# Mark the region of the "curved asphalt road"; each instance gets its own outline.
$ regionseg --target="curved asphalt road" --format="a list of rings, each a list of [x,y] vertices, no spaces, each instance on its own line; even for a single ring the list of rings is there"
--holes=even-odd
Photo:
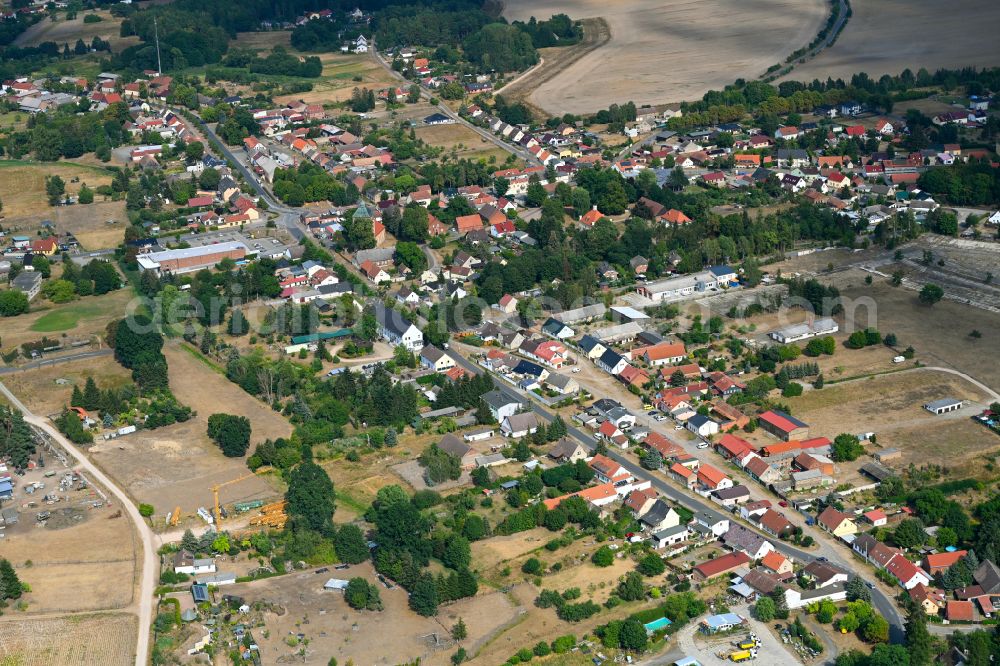
[[[92,463],[47,420],[32,414],[8,388],[0,382],[0,391],[12,405],[23,413],[25,422],[42,430],[50,437],[59,443],[68,454],[75,458],[80,466],[114,495],[137,529],[142,543],[141,576],[137,602],[138,632],[135,659],[135,666],[147,666],[149,659],[149,643],[153,606],[153,598],[159,566],[152,532],[138,511],[137,507],[117,485]]]
[[[714,517],[731,519],[733,515],[718,510],[717,506],[699,497],[684,492],[678,487],[668,482],[664,477],[651,475],[634,461],[609,448],[607,456],[624,467],[637,478],[648,479],[657,491],[694,512],[705,512]],[[905,640],[905,620],[890,598],[877,586],[872,592],[872,603],[879,614],[886,618],[890,626],[890,642],[901,643]],[[772,541],[779,551],[803,563],[811,562],[816,558],[813,554],[780,540],[775,540],[749,525],[745,525]],[[514,387],[494,378],[494,383],[498,388],[529,398],[533,412],[546,421],[552,421],[555,417],[527,395]],[[841,549],[831,549],[827,551],[830,561],[843,567],[849,571],[856,572],[859,563]],[[595,436],[567,423],[568,434],[575,438],[590,450],[597,448]],[[448,353],[464,370],[481,375],[484,370],[453,350]]]

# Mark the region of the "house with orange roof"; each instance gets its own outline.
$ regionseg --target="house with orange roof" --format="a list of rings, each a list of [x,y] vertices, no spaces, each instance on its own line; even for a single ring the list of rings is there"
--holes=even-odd
[[[703,464],[699,466],[697,474],[697,481],[702,487],[710,491],[719,490],[733,487],[733,482],[720,470],[708,464]]]
[[[976,615],[975,607],[972,601],[949,600],[947,603],[945,616],[949,622],[974,622]]]
[[[448,226],[435,216],[431,214],[428,214],[428,233],[430,237],[446,234],[448,230]]]
[[[58,246],[55,238],[51,237],[37,239],[31,242],[31,250],[33,254],[40,254],[46,256],[50,256],[56,253]]]
[[[483,229],[483,222],[481,217],[477,214],[469,214],[471,215],[458,216],[455,221],[456,229],[460,235],[464,235],[471,231]]]
[[[631,511],[634,518],[639,519],[655,504],[658,496],[655,490],[648,488],[630,492],[624,501],[623,506]]]
[[[785,578],[793,573],[793,564],[791,560],[777,551],[770,551],[761,560],[760,565],[767,570],[777,575],[781,578]]]
[[[742,567],[748,565],[751,561],[750,557],[745,553],[741,551],[735,551],[706,562],[700,564],[694,567],[693,571],[695,579],[699,581],[706,581],[727,574],[731,573]]]
[[[675,209],[671,209],[657,218],[667,225],[681,225],[690,223],[694,221],[682,212],[682,211]]]
[[[684,452],[683,448],[666,438],[663,434],[653,431],[644,439],[642,443],[645,448],[657,451],[665,461],[673,460],[678,455]]]
[[[849,515],[829,505],[816,519],[817,525],[835,536],[840,537],[857,533],[857,527]]]
[[[678,363],[686,358],[686,349],[683,342],[671,343],[663,342],[646,348],[642,355],[646,362],[655,367],[670,364]]]
[[[926,615],[933,616],[938,615],[941,609],[945,607],[946,603],[946,598],[944,593],[940,590],[919,583],[909,590],[909,595],[911,599],[921,607]]]
[[[761,155],[757,154],[749,154],[743,153],[743,154],[734,154],[734,163],[736,168],[755,168],[761,166]]]
[[[556,498],[543,500],[543,503],[547,509],[551,510],[559,506],[562,502],[570,497],[577,496],[594,505],[599,507],[613,502],[619,497],[613,483],[604,483],[599,485],[594,486]]]
[[[754,451],[753,446],[747,441],[737,436],[728,433],[721,436],[719,441],[715,443],[714,447],[718,453],[727,459],[734,459],[749,451]]]
[[[376,265],[370,260],[366,260],[359,266],[359,270],[371,281],[376,284],[383,282],[387,282],[391,280],[391,276],[384,270]]]
[[[965,550],[955,550],[957,551],[927,554],[924,559],[923,568],[926,572],[932,576],[945,571],[969,553]]]
[[[873,526],[876,527],[885,526],[887,523],[887,516],[884,510],[880,509],[874,509],[863,514],[863,518]]]
[[[673,464],[668,471],[669,475],[676,481],[686,486],[689,490],[693,490],[697,483],[697,475],[694,471],[678,462]]]
[[[602,423],[598,429],[597,434],[599,438],[607,440],[612,440],[623,434],[611,420]]]
[[[594,205],[591,210],[588,211],[581,216],[579,221],[581,225],[588,227],[592,227],[596,222],[605,217]]]
[[[650,380],[650,375],[644,370],[628,363],[617,376],[619,380],[628,386],[635,386],[641,388],[647,385]]]
[[[770,410],[761,414],[758,419],[761,428],[786,442],[794,438],[808,437],[809,431],[809,425],[780,410]]]

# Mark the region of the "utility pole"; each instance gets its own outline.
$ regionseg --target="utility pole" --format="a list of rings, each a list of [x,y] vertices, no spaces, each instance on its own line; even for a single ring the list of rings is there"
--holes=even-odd
[[[162,75],[162,69],[160,51],[160,47],[158,39],[158,30],[157,19],[154,15],[154,35],[156,47],[157,59],[157,74],[158,76]]]

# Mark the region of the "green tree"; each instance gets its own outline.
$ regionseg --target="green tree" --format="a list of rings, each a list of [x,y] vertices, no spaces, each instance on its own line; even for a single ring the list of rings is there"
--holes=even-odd
[[[523,563],[521,568],[522,572],[531,575],[536,575],[542,571],[542,565],[541,561],[533,557],[528,559]]]
[[[896,544],[902,548],[914,548],[922,545],[926,542],[927,536],[922,523],[919,519],[914,518],[910,518],[899,523],[893,533],[893,539]]]
[[[469,542],[465,537],[453,534],[447,541],[441,560],[447,567],[457,570],[467,568],[471,563],[471,550]]]
[[[220,447],[224,455],[228,457],[240,457],[246,454],[249,445],[251,433],[251,425],[249,420],[245,417],[226,414],[213,414],[208,417],[207,432],[208,436]]]
[[[865,449],[856,436],[846,433],[842,433],[836,437],[831,447],[831,456],[833,460],[838,462],[853,461],[864,454]]]
[[[607,567],[612,565],[614,561],[614,552],[607,546],[602,546],[596,551],[595,551],[591,558],[592,563],[599,567]]]
[[[637,601],[645,598],[645,589],[642,577],[639,572],[634,571],[628,573],[618,586],[617,591],[618,596],[625,601]]]
[[[334,538],[334,548],[340,561],[349,564],[358,564],[368,559],[370,552],[362,531],[358,526],[351,524],[346,524],[339,527]]]
[[[648,643],[648,638],[645,627],[638,619],[630,618],[623,623],[619,632],[620,645],[622,649],[640,652],[645,649]]]
[[[94,200],[94,191],[88,187],[84,182],[79,190],[78,197],[78,203],[84,205],[88,204],[92,204]]]
[[[943,298],[944,292],[940,286],[932,283],[928,283],[923,286],[918,295],[919,301],[924,304],[930,306],[935,304]]]
[[[666,566],[661,557],[655,553],[649,553],[641,559],[638,565],[638,571],[646,576],[656,576],[661,575],[665,572]]]
[[[884,643],[888,641],[889,635],[889,625],[887,620],[883,617],[879,615],[875,615],[867,620],[861,628],[861,636],[863,640],[872,643]]]
[[[357,610],[362,610],[381,611],[383,607],[380,597],[379,591],[376,585],[361,577],[355,577],[350,579],[344,593],[345,599],[350,606]]]
[[[846,586],[847,601],[861,601],[870,602],[871,598],[870,591],[865,582],[860,576],[853,576]]]
[[[762,622],[768,622],[774,619],[775,615],[775,605],[773,600],[769,597],[765,596],[760,596],[755,605],[755,615],[758,620]]]
[[[466,625],[463,618],[459,617],[457,622],[452,628],[451,635],[454,640],[459,641],[464,640],[468,634]]]
[[[410,593],[409,600],[409,608],[422,616],[428,617],[436,615],[438,608],[438,600],[437,589],[433,578],[428,574],[424,574],[419,577]]]
[[[236,337],[246,335],[249,331],[249,325],[241,309],[234,309],[231,314],[228,326],[228,334]]]
[[[906,642],[911,664],[915,666],[929,666],[934,660],[934,641],[927,628],[927,619],[922,607],[917,604],[911,604],[907,612],[906,633]]]
[[[332,517],[335,510],[335,498],[334,485],[324,470],[310,460],[303,460],[289,475],[288,488],[285,495],[287,502],[287,512],[291,519],[294,528],[310,529],[327,536],[332,536],[334,532]]]
[[[13,289],[9,289],[4,291],[0,292],[0,316],[9,317],[16,316],[29,311],[29,302],[26,294]]]
[[[45,177],[45,188],[49,204],[53,206],[57,205],[62,199],[65,194],[65,183],[61,177],[57,175]]]
[[[0,560],[0,601],[20,598],[23,591],[23,586],[16,573],[10,561],[5,558]]]

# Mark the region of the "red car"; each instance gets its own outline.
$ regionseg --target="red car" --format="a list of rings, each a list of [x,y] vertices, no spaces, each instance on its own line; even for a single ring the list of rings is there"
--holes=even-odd
[[[788,505],[787,501],[781,500],[783,501],[779,501],[779,506],[783,507],[787,507]]]

